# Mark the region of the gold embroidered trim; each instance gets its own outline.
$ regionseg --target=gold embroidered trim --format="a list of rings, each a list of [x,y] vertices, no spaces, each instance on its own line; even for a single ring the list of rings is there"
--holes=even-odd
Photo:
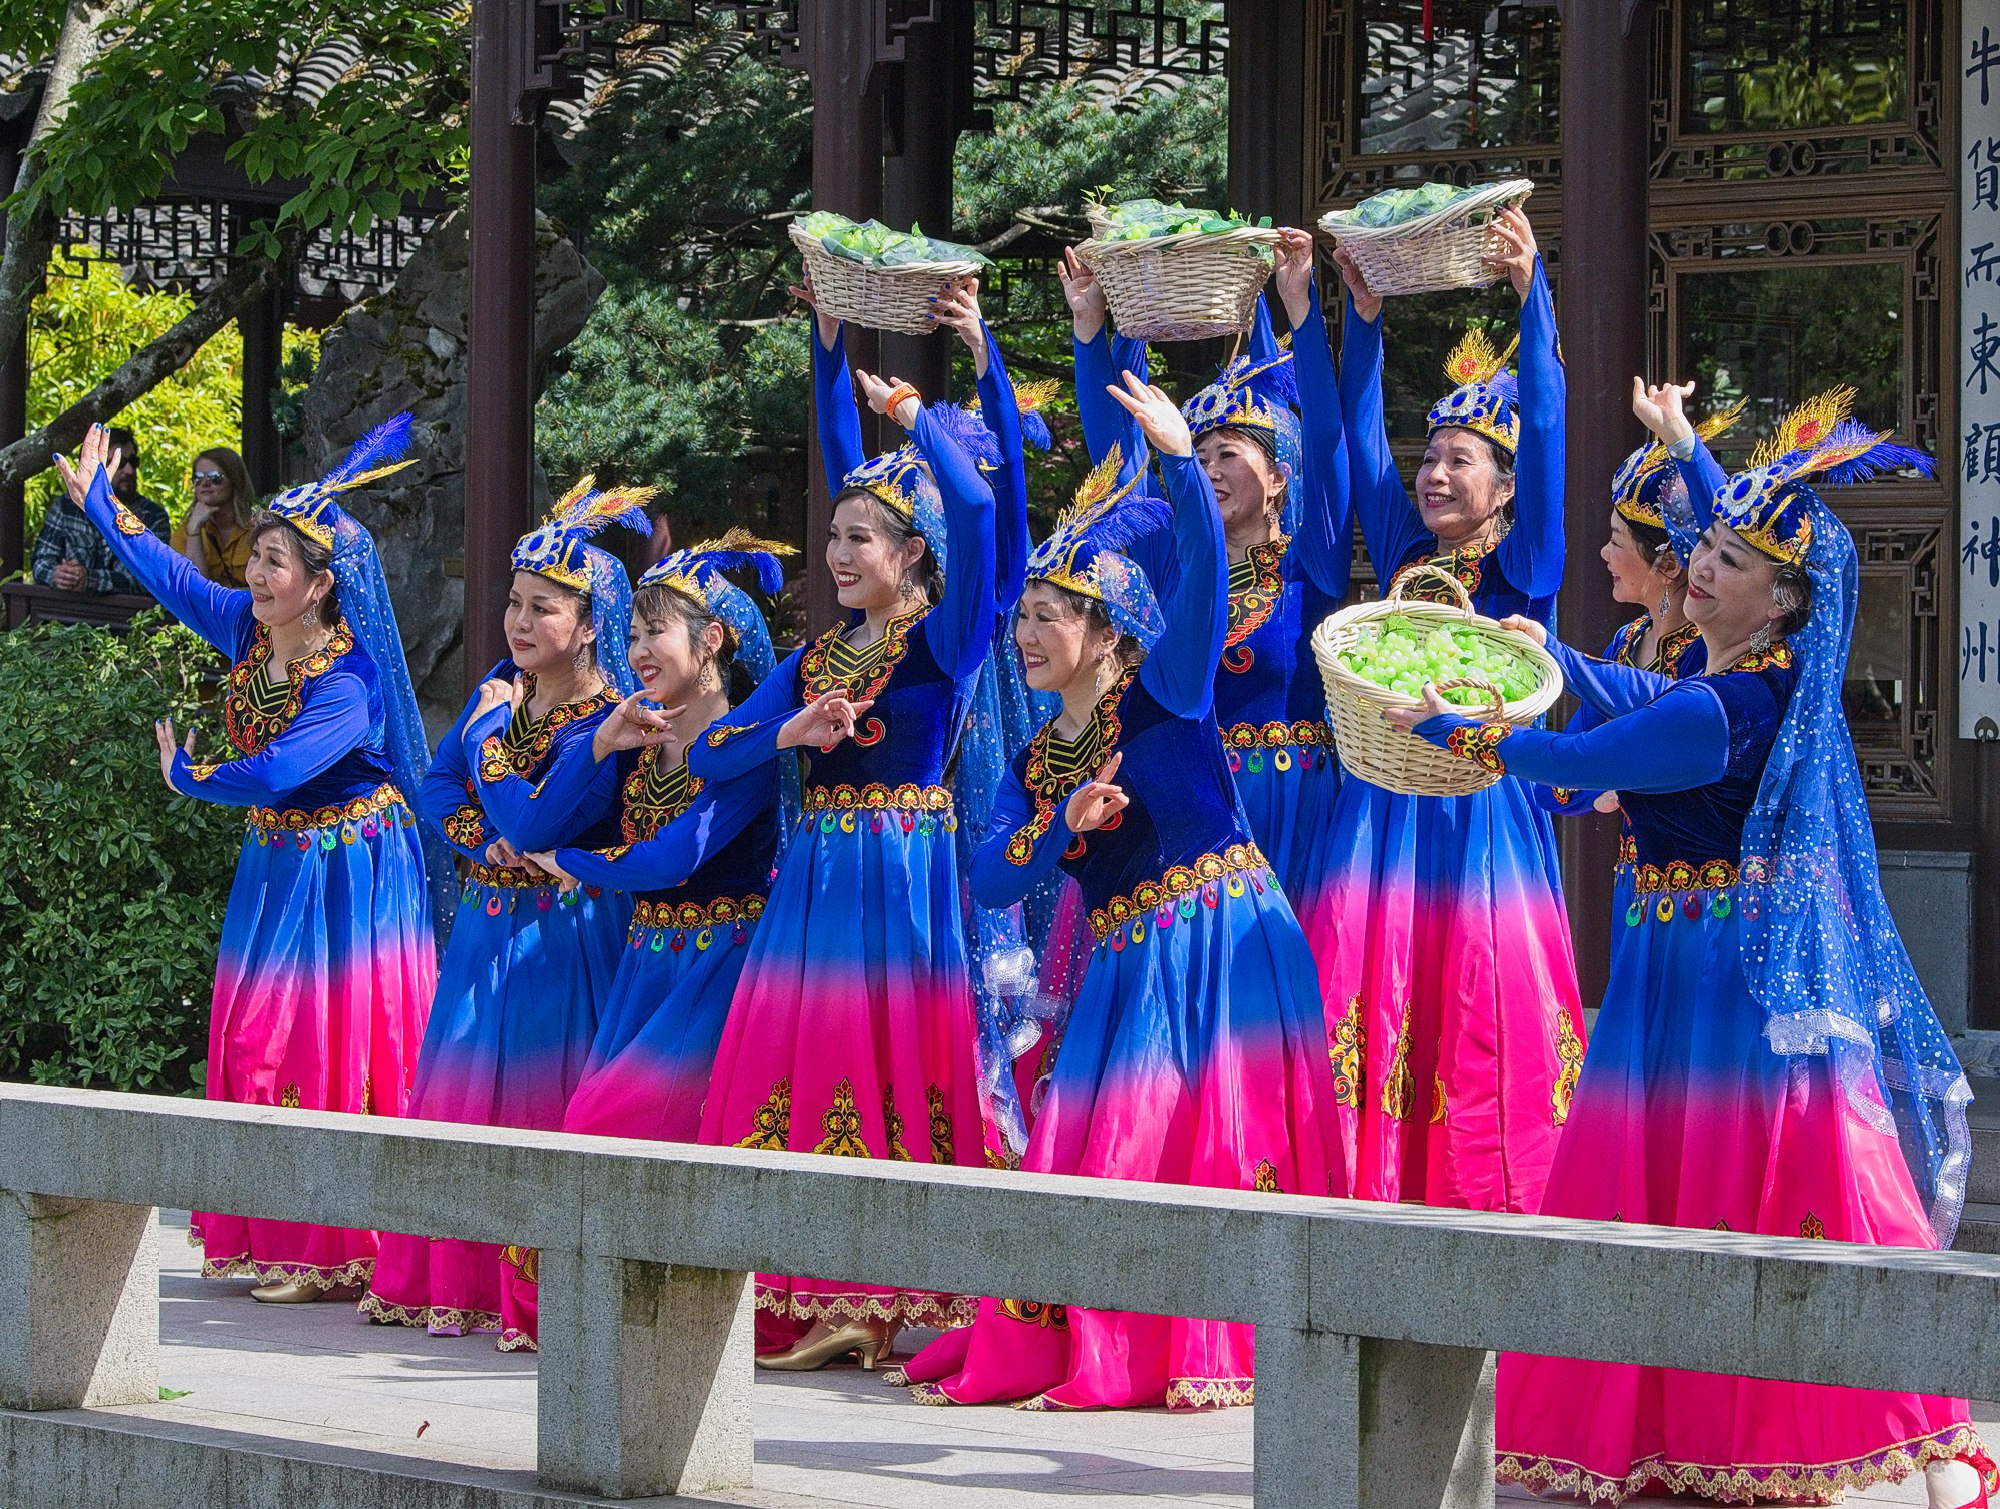
[[[787,1151],[790,1124],[791,1086],[787,1076],[776,1081],[767,1100],[753,1115],[753,1131],[735,1145],[739,1148],[778,1151]]]
[[[954,1151],[955,1146],[952,1120],[945,1107],[944,1099],[939,1085],[931,1084],[927,1089],[928,1126],[933,1164],[950,1165],[955,1162]]]
[[[1345,1012],[1335,1027],[1329,1047],[1329,1056],[1333,1072],[1333,1092],[1336,1106],[1358,1108],[1365,1100],[1367,1027],[1363,1017],[1362,996],[1357,992],[1349,999]]]
[[[1399,1027],[1390,1068],[1383,1087],[1382,1109],[1385,1114],[1398,1121],[1409,1121],[1414,1113],[1414,1076],[1409,1063],[1412,1040],[1413,1007],[1406,1007]]]
[[[1253,661],[1247,655],[1233,660],[1228,652],[1236,649],[1270,619],[1284,591],[1283,565],[1290,537],[1279,535],[1270,540],[1249,546],[1245,560],[1230,567],[1228,585],[1228,614],[1222,665],[1238,674],[1248,670]]]
[[[759,919],[766,905],[766,897],[753,894],[741,898],[717,897],[706,902],[654,900],[639,900],[635,904],[628,936],[633,937],[648,929],[689,929]]]
[[[755,1308],[795,1320],[839,1322],[855,1320],[877,1320],[950,1329],[969,1324],[977,1316],[977,1298],[909,1291],[874,1294],[798,1295],[758,1283],[755,1294]]]
[[[1248,1378],[1236,1379],[1175,1379],[1169,1382],[1164,1402],[1169,1409],[1211,1409],[1250,1406],[1254,1403],[1254,1382]]]
[[[252,807],[246,817],[246,829],[295,833],[361,821],[406,804],[395,783],[385,783],[370,794],[350,800],[344,804],[310,809],[282,809],[267,807]],[[413,822],[412,818],[402,824],[406,826]]]
[[[810,787],[804,792],[801,807],[803,814],[869,809],[946,812],[952,807],[952,792],[945,786],[920,786],[910,782],[893,788],[877,782],[860,788],[844,784],[829,788],[822,786]]]
[[[472,886],[501,890],[530,890],[551,888],[556,882],[545,873],[522,866],[495,866],[484,863],[474,863],[469,867],[467,883]]]
[[[800,673],[805,701],[811,702],[836,692],[856,701],[871,699],[881,691],[908,650],[909,633],[931,609],[928,603],[906,614],[891,617],[885,625],[882,638],[861,651],[852,649],[844,638],[848,625],[837,626],[822,634],[802,658]]]
[[[253,1278],[259,1285],[282,1283],[304,1283],[323,1291],[368,1283],[372,1276],[375,1263],[374,1258],[356,1259],[338,1268],[328,1269],[310,1265],[289,1263],[259,1264],[246,1255],[224,1260],[203,1259],[200,1276],[205,1279]]]
[[[1096,703],[1089,723],[1073,741],[1057,741],[1053,719],[1038,729],[1029,742],[1022,783],[1035,808],[1033,816],[1009,838],[1003,852],[1010,863],[1023,866],[1031,860],[1034,848],[1052,827],[1056,806],[1092,777],[1108,752],[1116,747],[1123,731],[1118,708],[1137,671],[1135,667],[1127,669]]]
[[[821,1124],[826,1136],[811,1149],[816,1154],[866,1158],[872,1156],[861,1134],[861,1118],[857,1108],[853,1086],[849,1079],[843,1078],[835,1088],[832,1107],[822,1115]]]
[[[285,684],[274,686],[265,672],[272,652],[267,626],[257,624],[249,651],[229,670],[223,708],[225,731],[233,748],[243,755],[258,753],[293,721],[300,709],[306,684],[320,676],[354,647],[353,637],[344,618],[336,623],[326,645],[288,665]]]
[[[1489,722],[1475,725],[1462,725],[1451,730],[1446,739],[1446,748],[1452,753],[1496,774],[1505,774],[1505,767],[1497,748],[1514,730],[1513,724]]]
[[[1578,1464],[1555,1459],[1502,1452],[1495,1454],[1496,1481],[1522,1486],[1539,1494],[1576,1496],[1594,1504],[1616,1504],[1656,1486],[1670,1493],[1687,1493],[1727,1503],[1748,1504],[1757,1499],[1799,1499],[1829,1502],[1844,1492],[1899,1481],[1935,1462],[1951,1461],[1964,1452],[1979,1449],[1979,1437],[1970,1427],[1960,1426],[1931,1437],[1900,1442],[1864,1458],[1829,1464],[1786,1464],[1763,1467],[1717,1467],[1652,1458],[1635,1464],[1623,1478],[1606,1477]]]
[[[1297,746],[1333,747],[1334,739],[1327,725],[1320,721],[1302,720],[1294,722],[1272,721],[1260,725],[1247,723],[1230,725],[1221,729],[1222,744],[1227,749],[1275,748]]]
[[[484,1310],[434,1306],[407,1307],[390,1303],[371,1291],[363,1296],[357,1306],[358,1312],[379,1324],[404,1326],[436,1333],[454,1329],[463,1333],[496,1332],[502,1328],[499,1313]]]
[[[1267,861],[1254,841],[1232,845],[1220,854],[1210,853],[1198,857],[1190,865],[1171,865],[1161,880],[1141,882],[1127,895],[1119,895],[1089,913],[1089,920],[1094,936],[1100,943],[1129,921],[1206,886],[1212,886],[1234,876],[1268,868]],[[1231,893],[1240,894],[1240,886]]]
[[[1555,1048],[1560,1069],[1551,1093],[1552,1124],[1557,1127],[1565,1125],[1571,1109],[1585,1050],[1568,1012],[1558,1011],[1556,1019],[1556,1035]]]
[[[1468,545],[1434,556],[1419,558],[1399,568],[1392,576],[1389,589],[1384,595],[1389,596],[1406,577],[1426,566],[1434,566],[1450,572],[1470,595],[1476,596],[1483,578],[1483,558],[1497,548],[1498,542],[1496,538],[1483,544]],[[1457,605],[1458,599],[1441,584],[1426,576],[1424,583],[1403,591],[1402,595],[1406,600]]]
[[[1636,867],[1635,890],[1642,894],[1673,891],[1718,890],[1733,888],[1743,877],[1737,865],[1727,860],[1714,859],[1698,863],[1671,860],[1665,867],[1648,864]]]
[[[659,746],[649,746],[642,750],[637,764],[622,788],[621,836],[628,845],[651,839],[689,809],[704,787],[703,779],[691,776],[683,759],[662,771]]]
[[[533,676],[523,676],[528,693],[516,707],[504,734],[488,736],[481,744],[480,779],[491,784],[511,776],[528,777],[548,754],[559,732],[571,724],[616,706],[621,699],[609,686],[590,696],[557,706],[537,718],[529,715],[528,706],[534,690]]]

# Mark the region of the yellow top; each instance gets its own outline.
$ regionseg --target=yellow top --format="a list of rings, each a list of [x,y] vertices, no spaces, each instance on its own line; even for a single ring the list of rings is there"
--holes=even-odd
[[[246,588],[245,570],[250,549],[250,530],[246,527],[233,527],[220,518],[212,518],[202,527],[201,534],[208,561],[207,576],[218,584],[237,589]],[[184,557],[188,554],[185,518],[174,522],[170,541],[171,547]]]

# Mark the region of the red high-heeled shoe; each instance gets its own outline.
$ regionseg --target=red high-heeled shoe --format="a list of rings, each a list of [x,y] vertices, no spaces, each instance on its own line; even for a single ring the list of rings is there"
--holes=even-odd
[[[1975,1448],[1959,1454],[1954,1460],[1972,1467],[1978,1476],[1979,1490],[1976,1497],[1956,1509],[1989,1509],[1990,1500],[1996,1495],[2000,1495],[2000,1468],[1982,1448]]]

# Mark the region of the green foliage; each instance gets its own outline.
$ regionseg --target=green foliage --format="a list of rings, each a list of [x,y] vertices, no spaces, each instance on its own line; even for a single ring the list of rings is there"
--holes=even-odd
[[[682,540],[741,521],[733,505],[734,488],[754,460],[770,451],[770,437],[786,437],[794,447],[804,433],[810,372],[805,320],[789,320],[733,332],[680,308],[671,289],[626,291],[609,290],[585,330],[566,352],[567,369],[551,383],[538,410],[537,451],[552,477],[568,479],[593,471],[600,481],[656,483]]]
[[[55,259],[44,293],[34,301],[29,330],[29,423],[32,428],[49,422],[88,392],[110,370],[187,314],[193,297],[179,292],[142,292],[123,282],[116,265],[80,247],[71,257]],[[179,517],[187,508],[191,462],[203,444],[237,445],[241,421],[241,338],[233,323],[162,383],[108,422],[132,428],[141,448],[141,490]],[[49,499],[60,489],[60,480],[51,469],[28,484],[31,539]]]
[[[117,35],[73,93],[70,111],[41,145],[42,172],[26,200],[68,214],[132,208],[157,193],[176,155],[198,136],[228,135],[227,156],[255,183],[292,179],[302,185],[273,215],[248,229],[244,249],[275,256],[281,232],[366,232],[376,219],[396,214],[404,197],[463,182],[467,169],[468,52],[464,27],[470,8],[415,0],[371,0],[365,8],[323,0],[138,0]]]
[[[961,135],[954,156],[954,210],[958,235],[984,242],[1013,225],[1019,210],[1082,229],[1083,204],[1092,197],[1112,201],[1148,196],[1221,209],[1226,187],[1227,104],[1225,87],[1219,79],[1190,78],[1173,90],[1145,91],[1113,104],[1092,81],[1073,81],[1049,87],[1021,103],[996,106],[992,133]]]
[[[150,721],[169,712],[186,722],[220,660],[192,634],[154,613],[124,636],[88,627],[36,626],[0,635],[0,936],[0,1074],[46,1083],[178,1092],[200,1083],[215,956],[241,828],[240,813],[169,794],[161,781]]]

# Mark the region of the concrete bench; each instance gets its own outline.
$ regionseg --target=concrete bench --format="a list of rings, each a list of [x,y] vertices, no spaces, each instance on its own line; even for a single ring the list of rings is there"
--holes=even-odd
[[[750,1274],[760,1271],[1246,1322],[1258,1326],[1253,1485],[1260,1509],[1314,1504],[1418,1509],[1491,1503],[1491,1351],[1516,1350],[1823,1383],[1983,1397],[2000,1397],[2000,1329],[1979,1323],[2000,1309],[2000,1258],[1287,1196],[604,1139],[64,1090],[0,1086],[0,1423],[18,1446],[25,1413],[153,1402],[157,1393],[158,1293],[150,1231],[156,1205],[538,1246],[540,1250],[539,1480],[543,1490],[618,1499],[714,1492],[748,1485],[752,1466]],[[21,1502],[27,1465],[0,1453],[0,1502]],[[204,1501],[161,1482],[131,1502],[190,1507]]]

